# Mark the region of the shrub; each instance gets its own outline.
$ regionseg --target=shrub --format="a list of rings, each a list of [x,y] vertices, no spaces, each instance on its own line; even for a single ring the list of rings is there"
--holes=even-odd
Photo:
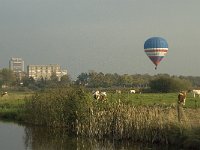
[[[80,87],[58,87],[56,88],[48,89],[40,93],[36,93],[35,95],[28,99],[27,99],[25,104],[26,118],[27,122],[34,124],[50,126],[66,126],[74,128],[77,121],[82,122],[86,121],[87,116],[91,101],[84,89]]]
[[[188,81],[183,79],[168,77],[159,77],[151,81],[150,82],[149,86],[150,84],[151,91],[156,92],[176,92],[182,90],[186,90],[190,88],[191,87],[191,83]]]

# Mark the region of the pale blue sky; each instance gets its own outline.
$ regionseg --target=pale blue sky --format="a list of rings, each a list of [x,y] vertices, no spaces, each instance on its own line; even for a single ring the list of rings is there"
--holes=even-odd
[[[25,65],[34,64],[60,64],[63,69],[67,69],[69,73],[72,77],[76,77],[82,72],[87,72],[91,70],[104,73],[133,74],[137,73],[142,74],[149,73],[147,74],[167,73],[171,75],[185,75],[200,76],[200,71],[198,66],[200,63],[200,16],[200,1],[198,0],[104,0],[0,0],[0,68],[8,67],[8,62],[11,57],[20,57],[25,60]],[[167,55],[160,64],[157,70],[154,70],[154,65],[148,58],[144,52],[143,47],[145,40],[152,36],[160,36],[164,38],[168,41],[169,51]]]

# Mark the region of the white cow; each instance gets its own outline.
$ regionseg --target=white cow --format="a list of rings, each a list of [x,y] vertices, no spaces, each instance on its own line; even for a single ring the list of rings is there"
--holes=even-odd
[[[105,92],[100,92],[100,96],[101,100],[105,100],[107,97],[107,93]]]
[[[118,94],[121,94],[121,90],[116,90],[117,95]]]
[[[136,93],[136,90],[130,90],[130,93]]]
[[[106,100],[107,96],[106,92],[95,91],[93,94],[94,99],[99,100],[103,100],[101,101]]]
[[[192,90],[192,91],[194,98],[195,98],[197,94],[199,98],[200,94],[200,90]]]

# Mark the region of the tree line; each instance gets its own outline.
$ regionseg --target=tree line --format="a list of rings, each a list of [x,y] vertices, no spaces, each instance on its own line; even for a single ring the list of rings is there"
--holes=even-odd
[[[200,77],[186,76],[171,76],[168,74],[159,74],[155,75],[143,74],[136,74],[130,75],[126,74],[120,75],[116,73],[112,74],[108,73],[105,74],[101,72],[89,71],[91,72],[86,73],[82,73],[77,77],[76,84],[82,85],[86,87],[93,88],[110,88],[114,87],[127,88],[134,88],[151,92],[172,92],[194,88],[196,88],[200,87]]]
[[[34,80],[32,77],[24,76],[20,79],[14,72],[6,68],[0,69],[0,84],[1,88],[6,88],[4,87],[13,88],[19,90],[39,90],[50,87],[55,87],[59,85],[78,85],[83,86],[87,88],[111,88],[115,87],[120,88],[128,88],[149,89],[155,92],[169,92],[176,91],[181,89],[196,88],[200,87],[200,76],[172,76],[168,74],[159,74],[155,75],[143,74],[131,74],[133,75],[125,74],[121,75],[116,73],[105,73],[93,71],[85,72],[81,73],[77,76],[77,80],[73,81],[69,75],[62,76],[60,81],[54,72],[50,78],[50,79],[41,78],[40,80]]]

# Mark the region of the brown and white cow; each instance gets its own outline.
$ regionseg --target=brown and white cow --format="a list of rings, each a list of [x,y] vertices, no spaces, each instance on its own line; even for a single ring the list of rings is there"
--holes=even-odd
[[[1,95],[1,97],[9,95],[8,94],[8,92],[2,92]]]
[[[100,96],[100,92],[99,91],[95,91],[94,93],[93,91],[93,95],[94,99],[99,100]]]
[[[186,91],[181,91],[178,95],[178,104],[180,104],[185,105],[185,104],[187,93]]]

